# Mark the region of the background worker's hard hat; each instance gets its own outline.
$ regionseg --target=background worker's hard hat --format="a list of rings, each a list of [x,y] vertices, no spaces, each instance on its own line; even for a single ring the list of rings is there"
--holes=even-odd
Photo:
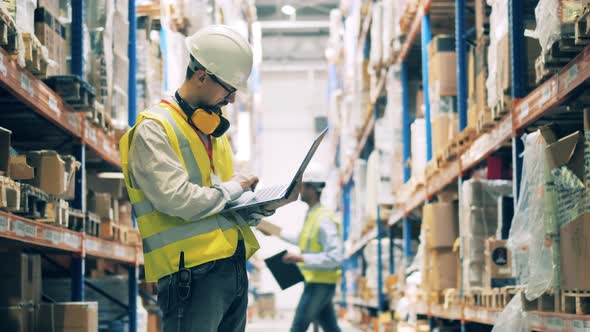
[[[318,164],[310,164],[307,168],[303,175],[302,180],[303,183],[308,183],[315,184],[323,186],[326,182],[327,176],[326,172],[324,168]]]
[[[253,55],[251,47],[245,37],[241,35],[238,31],[228,26],[222,25],[211,25],[202,29],[185,39],[185,43],[190,54],[203,66],[214,75],[228,84],[238,89],[246,89],[248,78],[251,72],[253,64]]]

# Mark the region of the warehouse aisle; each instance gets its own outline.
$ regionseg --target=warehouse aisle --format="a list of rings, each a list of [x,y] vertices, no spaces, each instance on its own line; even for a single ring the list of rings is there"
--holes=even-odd
[[[274,319],[265,319],[255,318],[247,325],[246,332],[258,332],[275,331],[279,332],[288,331],[291,325],[293,313],[285,314],[279,316]],[[349,323],[340,319],[339,324],[342,332],[361,332],[361,330],[354,327]],[[311,327],[307,331],[314,331]]]

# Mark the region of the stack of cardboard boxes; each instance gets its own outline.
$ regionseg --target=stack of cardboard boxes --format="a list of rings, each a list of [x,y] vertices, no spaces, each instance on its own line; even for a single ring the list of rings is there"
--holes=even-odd
[[[66,27],[58,19],[60,11],[60,0],[39,0],[37,4],[38,6],[35,10],[34,19],[35,35],[39,40],[47,49],[50,62],[46,75],[50,76],[67,74],[68,70],[67,63],[68,45],[66,43]]]
[[[457,255],[452,248],[455,241],[458,235],[458,204],[455,202],[441,202],[423,205],[423,228],[425,243],[425,252],[423,260],[422,277],[422,287],[425,291],[432,292],[439,292],[445,289],[457,287]]]
[[[458,133],[457,98],[457,61],[455,49],[455,36],[440,35],[433,38],[428,46],[429,64],[428,62],[429,78],[428,86],[431,116],[433,153],[436,154],[442,153],[449,143]]]
[[[590,258],[590,247],[587,242],[590,237],[590,194],[589,190],[590,178],[590,115],[585,110],[584,119],[584,132],[578,131],[560,139],[553,133],[545,130],[543,136],[548,144],[546,151],[546,156],[549,169],[553,178],[554,187],[545,189],[552,193],[556,200],[554,205],[556,208],[554,221],[557,220],[556,230],[559,234],[559,249],[561,262],[553,262],[561,266],[560,283],[562,289],[569,290],[590,290],[590,281],[588,277],[590,270],[587,263]]]
[[[488,278],[502,278],[502,274],[494,274],[494,272],[506,272],[506,270],[494,271],[497,265],[498,269],[504,266],[500,258],[495,264],[493,260],[494,250],[500,242],[493,240],[496,236],[498,224],[498,196],[508,196],[512,191],[511,181],[497,180],[477,180],[471,179],[463,183],[462,190],[461,212],[462,213],[460,232],[463,255],[463,264],[461,280],[464,290],[468,291],[488,285],[493,286],[492,282]],[[486,255],[486,238],[488,242],[488,250]],[[489,274],[485,271],[488,264]]]

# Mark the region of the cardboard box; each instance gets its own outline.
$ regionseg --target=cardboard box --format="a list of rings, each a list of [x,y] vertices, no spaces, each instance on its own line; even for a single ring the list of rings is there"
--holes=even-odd
[[[68,73],[67,62],[67,57],[66,30],[65,26],[61,24],[57,17],[46,7],[40,7],[35,10],[35,35],[39,40],[47,49],[47,54],[49,58],[53,63],[48,67],[47,76],[62,75]]]
[[[98,332],[98,302],[62,302],[64,303],[45,304],[40,305],[39,320],[39,331],[68,332]]]
[[[6,252],[7,253],[0,253],[0,260],[5,266],[9,266],[12,268],[0,270],[0,282],[3,286],[0,289],[0,307],[6,307],[22,305],[32,305],[40,303],[41,299],[41,260],[39,255],[33,255],[27,256],[27,254]]]
[[[59,16],[60,10],[60,1],[58,0],[37,0],[37,4],[38,8],[41,7],[45,8],[46,10],[50,12],[52,16],[57,17]]]
[[[513,278],[512,269],[512,259],[511,254],[506,245],[507,240],[498,240],[494,238],[489,238],[485,240],[485,268],[486,276],[484,282],[484,286],[488,288],[494,288],[515,285],[517,281]]]
[[[131,205],[129,201],[119,201],[118,206],[119,204],[119,224],[123,226],[129,227],[133,227],[132,214],[132,209]]]
[[[488,56],[488,50],[489,42],[485,40],[480,40],[477,44],[474,57],[475,61],[475,88],[476,106],[477,114],[484,111],[488,110],[487,101],[487,90],[486,83],[488,68],[487,60]]]
[[[458,135],[458,118],[457,114],[453,113],[446,113],[444,114],[440,114],[434,117],[432,121],[432,133],[433,147],[435,154],[440,152],[444,150],[452,140],[456,136]]]
[[[429,58],[429,91],[431,100],[437,98],[437,96],[456,96],[457,92],[457,70],[456,65],[457,63],[455,49],[455,40],[454,36],[440,35],[432,39],[428,46]]]
[[[26,180],[33,179],[35,175],[34,168],[30,166],[27,162],[27,158],[24,154],[20,156],[10,157],[9,160],[9,177],[14,180]]]
[[[40,151],[27,152],[27,162],[35,168],[35,178],[27,182],[48,194],[58,196],[63,194],[68,189],[66,186],[66,177],[65,163],[56,151],[48,150],[44,150]]]
[[[10,154],[11,140],[11,136],[12,132],[10,130],[0,127],[0,175],[4,175],[8,174]]]
[[[64,193],[60,198],[68,200],[71,200],[75,198],[75,193],[76,173],[82,164],[76,160],[73,156],[69,155],[61,156],[64,161],[65,165],[66,179],[66,183],[65,185],[67,189]]]
[[[561,288],[565,290],[590,290],[590,263],[590,240],[590,213],[586,213],[561,227],[560,232],[561,273]]]
[[[88,209],[103,219],[107,219],[114,222],[113,203],[112,196],[108,193],[92,193],[89,200],[88,205]]]
[[[546,148],[546,157],[549,168],[552,170],[554,178],[553,180],[555,193],[557,198],[557,221],[560,226],[570,222],[586,212],[586,208],[589,198],[588,188],[584,186],[585,180],[585,139],[582,132],[578,131],[559,140]]]
[[[19,332],[27,332],[36,331],[36,315],[33,307],[13,306],[15,307],[0,307],[0,326],[2,326],[2,331]]]
[[[99,178],[97,173],[87,173],[87,185],[89,190],[93,192],[102,193],[109,193],[113,199],[118,199],[118,200],[127,198],[127,193],[125,184],[124,179]]]
[[[455,288],[457,284],[457,277],[456,262],[457,258],[455,253],[450,249],[432,250],[428,250],[427,252],[429,264],[428,281],[428,291],[441,291],[448,288]]]
[[[259,224],[256,227],[257,229],[274,236],[280,236],[281,232],[281,228],[278,226],[272,223],[265,220],[261,220]]]
[[[432,249],[451,248],[459,234],[458,229],[458,206],[457,202],[447,202],[443,203],[433,203],[424,205],[423,210],[423,226],[425,229],[425,233],[426,249]]]

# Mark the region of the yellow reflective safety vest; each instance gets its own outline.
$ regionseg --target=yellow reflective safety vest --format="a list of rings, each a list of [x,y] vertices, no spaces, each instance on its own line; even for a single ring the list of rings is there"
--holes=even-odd
[[[319,204],[309,213],[299,237],[299,246],[302,254],[311,253],[321,253],[324,249],[322,245],[319,241],[319,232],[321,221],[327,218],[336,224],[339,232],[340,232],[340,223],[329,210]],[[311,283],[325,283],[334,284],[338,282],[341,274],[341,269],[326,268],[301,264],[298,264],[306,282]]]
[[[230,257],[236,252],[240,232],[245,244],[247,258],[251,257],[260,247],[250,228],[242,218],[235,213],[228,215],[216,215],[192,222],[157,211],[139,188],[132,187],[129,171],[129,152],[135,130],[143,120],[150,119],[159,122],[165,130],[171,146],[188,174],[190,182],[202,186],[211,186],[211,165],[206,148],[199,138],[197,132],[187,121],[186,115],[182,112],[176,103],[164,100],[159,104],[139,114],[136,124],[121,139],[120,146],[122,165],[126,185],[142,238],[146,281],[152,282],[178,271],[180,252],[184,252],[185,266],[189,268],[212,261]],[[226,137],[212,138],[213,165],[216,173],[224,183],[233,177],[233,162],[231,148]]]

